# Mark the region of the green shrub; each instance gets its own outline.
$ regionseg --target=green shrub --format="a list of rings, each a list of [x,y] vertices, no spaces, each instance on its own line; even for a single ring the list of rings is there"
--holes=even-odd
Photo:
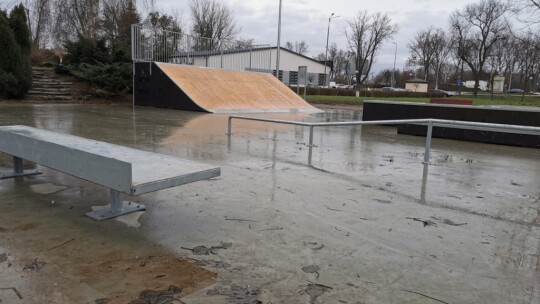
[[[106,64],[100,63],[94,65],[88,64],[82,64],[77,68],[71,70],[71,73],[79,79],[101,86],[110,91],[115,92],[122,92],[131,91],[132,87],[132,63],[124,63],[118,62],[116,63],[110,63]]]
[[[56,65],[54,69],[56,74],[63,75],[72,75],[72,73],[69,67],[65,65]]]
[[[65,44],[66,54],[64,63],[67,65],[72,65],[77,66],[84,63],[90,64],[105,63],[110,63],[112,62],[109,50],[106,46],[106,42],[104,39],[94,40],[87,38],[82,37],[75,41],[69,41]]]

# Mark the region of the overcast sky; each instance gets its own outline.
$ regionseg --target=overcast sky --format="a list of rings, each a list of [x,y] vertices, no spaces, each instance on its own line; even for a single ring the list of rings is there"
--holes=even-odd
[[[380,0],[376,1],[358,0],[282,0],[282,25],[281,46],[287,41],[298,41],[305,40],[309,46],[307,55],[311,57],[325,52],[328,18],[332,12],[340,18],[332,19],[330,30],[330,43],[336,42],[338,47],[344,49],[348,47],[344,32],[347,26],[347,20],[351,19],[361,10],[366,10],[370,13],[380,12],[388,14],[400,28],[393,40],[387,41],[379,53],[372,72],[376,72],[382,69],[393,67],[395,46],[391,41],[397,42],[397,56],[396,69],[402,69],[408,54],[407,46],[416,32],[429,26],[448,28],[449,17],[452,12],[476,1],[468,0]],[[240,38],[253,38],[256,44],[269,44],[273,46],[277,45],[277,31],[279,0],[224,0],[234,12],[236,23],[241,29]],[[189,1],[158,0],[158,4],[166,12],[172,9],[181,14],[184,25],[190,25]]]

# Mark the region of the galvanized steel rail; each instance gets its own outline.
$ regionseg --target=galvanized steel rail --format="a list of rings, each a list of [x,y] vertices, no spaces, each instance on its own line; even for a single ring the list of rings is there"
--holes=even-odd
[[[430,153],[431,147],[433,126],[463,129],[487,131],[495,131],[509,133],[540,135],[540,127],[535,127],[515,125],[499,124],[451,120],[433,119],[416,119],[394,120],[364,121],[336,122],[326,122],[314,123],[293,121],[240,116],[228,116],[228,133],[229,139],[232,134],[232,120],[235,119],[284,124],[303,126],[309,127],[309,145],[308,164],[311,164],[313,143],[313,135],[315,127],[332,126],[372,125],[399,125],[404,124],[427,125],[428,128],[426,136],[425,153],[423,163],[429,164]]]

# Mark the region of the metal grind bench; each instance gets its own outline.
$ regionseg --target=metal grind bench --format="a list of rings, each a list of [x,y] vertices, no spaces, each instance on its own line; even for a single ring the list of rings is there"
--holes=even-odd
[[[0,151],[13,156],[13,174],[3,176],[2,179],[42,173],[37,171],[24,171],[22,165],[24,159],[44,166],[106,187],[110,189],[110,208],[89,212],[88,216],[96,220],[102,220],[146,209],[144,205],[119,200],[121,192],[133,196],[220,176],[220,168],[205,164],[93,140],[70,135],[57,133],[20,125],[18,126],[0,126]]]

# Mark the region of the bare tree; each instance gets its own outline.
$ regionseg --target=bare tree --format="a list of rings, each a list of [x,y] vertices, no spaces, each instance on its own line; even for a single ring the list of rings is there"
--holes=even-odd
[[[467,5],[463,10],[459,10],[453,13],[451,17],[451,24],[453,32],[453,39],[456,46],[458,55],[471,70],[474,78],[475,84],[473,94],[476,98],[478,91],[480,76],[483,72],[484,66],[491,53],[494,46],[500,40],[509,35],[509,25],[505,18],[505,14],[509,11],[510,7],[506,4],[499,0],[483,0],[478,3]]]
[[[10,0],[3,3],[0,3],[0,9],[7,11],[12,10],[10,9],[19,3],[19,1],[17,0]]]
[[[252,48],[254,43],[254,39],[248,39],[238,38],[240,39],[236,39],[231,45],[231,49],[247,49]]]
[[[391,38],[398,30],[398,26],[392,23],[389,16],[385,14],[378,13],[371,15],[366,11],[360,11],[355,18],[348,21],[349,28],[345,32],[350,47],[355,54],[356,58],[356,64],[357,96],[359,93],[360,87],[367,79],[375,58],[384,41]]]
[[[444,30],[439,28],[435,30],[431,38],[432,42],[433,54],[433,62],[435,70],[435,88],[438,89],[439,79],[444,65],[446,65],[452,48],[452,41],[447,35]]]
[[[102,0],[102,11],[100,21],[100,27],[102,35],[109,43],[113,51],[121,48],[125,48],[130,45],[131,35],[131,24],[136,24],[141,22],[134,3],[132,0]]]
[[[414,66],[418,65],[423,67],[424,75],[424,79],[428,81],[428,76],[433,65],[434,57],[434,48],[432,38],[434,34],[435,30],[430,26],[428,29],[422,30],[415,34],[412,42],[407,45],[411,53],[409,58],[407,61],[409,66]]]
[[[448,39],[446,34],[443,29],[430,27],[420,31],[416,34],[412,43],[408,44],[411,54],[408,62],[410,66],[415,66],[417,65],[422,66],[423,70],[424,78],[427,82],[433,70],[435,74],[435,87],[438,88],[438,80],[439,72],[442,66],[446,61],[450,52],[450,39]]]
[[[287,41],[284,48],[302,55],[304,55],[307,53],[308,49],[308,47],[307,43],[303,40],[299,42],[297,41],[293,43],[294,42]]]
[[[28,0],[24,2],[27,9],[27,16],[28,24],[31,34],[32,45],[33,49],[42,48],[46,46],[48,42],[48,36],[49,30],[51,23],[51,14],[52,16],[51,8],[52,0]]]
[[[517,64],[520,74],[521,79],[520,83],[523,90],[522,100],[523,102],[524,95],[528,88],[531,92],[533,90],[532,85],[532,80],[538,79],[540,67],[540,39],[535,35],[531,32],[527,32],[519,37],[520,51],[519,55],[517,59]]]
[[[524,17],[522,21],[529,24],[540,24],[540,0],[516,0],[512,2],[513,6],[516,13],[519,14],[521,13]]]
[[[223,41],[229,40],[233,40],[239,30],[236,26],[232,10],[224,3],[219,2],[216,0],[190,0],[190,6],[193,23],[192,28],[193,34],[211,39],[212,48],[216,49],[220,48]]]
[[[55,16],[55,22],[53,31],[57,40],[64,41],[73,40],[79,37],[82,37],[90,39],[95,39],[97,34],[98,16],[100,4],[98,0],[55,0],[54,4]]]

